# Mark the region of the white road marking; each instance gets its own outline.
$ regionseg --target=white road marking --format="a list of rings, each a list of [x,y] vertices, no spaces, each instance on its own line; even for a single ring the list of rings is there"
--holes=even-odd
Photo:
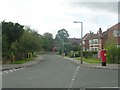
[[[73,78],[72,80],[74,81],[76,79]]]
[[[72,88],[72,86],[77,74],[80,67],[79,65],[75,71],[75,73],[71,81],[69,88]]]
[[[0,72],[0,74],[3,74],[16,71],[21,70],[24,68],[20,68],[18,69],[13,69]]]
[[[13,70],[9,70],[9,72],[13,72]]]
[[[8,71],[4,71],[4,73],[8,73]]]
[[[15,69],[13,69],[13,71],[18,71]]]
[[[23,69],[22,67],[21,69]]]

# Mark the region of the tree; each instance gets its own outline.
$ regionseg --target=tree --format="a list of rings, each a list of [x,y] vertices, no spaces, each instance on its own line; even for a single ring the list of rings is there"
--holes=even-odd
[[[20,41],[18,47],[19,45],[18,49],[20,50],[18,50],[21,54],[21,52],[25,55],[23,55],[25,59],[27,57],[27,53],[29,52],[33,52],[32,53],[36,51],[40,51],[41,47],[42,47],[41,44],[41,36],[35,31],[30,30],[30,28],[26,29],[28,30],[25,30],[21,38],[20,37]]]
[[[53,35],[50,33],[44,33],[42,38],[43,44],[43,49],[47,51],[51,51],[52,49],[54,40],[53,39]]]
[[[60,29],[62,30],[58,30],[58,32],[55,38],[55,39],[59,44],[60,48],[61,46],[60,51],[62,51],[64,54],[65,50],[65,43],[69,42],[68,41],[68,37],[69,37],[68,31],[65,30],[67,29]]]
[[[67,29],[63,29],[59,30],[56,36],[57,41],[58,40],[62,40],[61,39],[65,41],[69,36],[68,31],[65,30]]]
[[[2,37],[2,56],[5,57],[3,56],[8,56],[10,46],[8,42],[8,37],[7,36],[3,34]]]
[[[10,45],[17,40],[18,42],[23,33],[24,29],[23,28],[25,27],[17,23],[7,22],[3,21],[2,24],[2,34],[6,35],[8,38],[8,42]]]
[[[11,22],[7,22],[3,21],[2,24],[2,38],[3,36],[2,41],[2,48],[3,46],[2,50],[3,54],[1,55],[5,58],[7,58],[9,55],[10,59],[12,57],[13,49],[13,44],[12,46],[13,43],[18,41],[19,43],[19,40],[21,37],[23,33],[24,29],[23,30],[24,26],[20,25],[21,24]]]

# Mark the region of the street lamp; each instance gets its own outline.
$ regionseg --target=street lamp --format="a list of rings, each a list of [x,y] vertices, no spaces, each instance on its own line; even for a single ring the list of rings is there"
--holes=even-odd
[[[75,21],[73,22],[76,23],[81,23],[81,64],[83,64],[83,38],[82,40],[83,34],[83,22]]]

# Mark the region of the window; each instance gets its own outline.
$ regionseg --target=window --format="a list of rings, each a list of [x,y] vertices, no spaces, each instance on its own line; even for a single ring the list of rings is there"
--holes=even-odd
[[[98,44],[98,39],[94,39],[94,44]]]
[[[120,36],[120,30],[114,30],[113,32],[113,36],[118,37]]]
[[[85,44],[85,41],[83,41],[83,44]]]
[[[94,48],[95,51],[98,51],[98,48]]]
[[[94,39],[89,41],[90,45],[97,44],[98,44],[98,39]]]
[[[117,47],[120,47],[120,45],[117,45]]]
[[[95,41],[91,40],[89,41],[90,45],[93,45],[95,43],[93,42]]]

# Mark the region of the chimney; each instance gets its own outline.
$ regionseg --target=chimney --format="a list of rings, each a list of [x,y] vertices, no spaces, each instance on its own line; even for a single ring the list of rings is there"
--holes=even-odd
[[[102,29],[100,27],[98,33],[100,36],[102,33]]]

